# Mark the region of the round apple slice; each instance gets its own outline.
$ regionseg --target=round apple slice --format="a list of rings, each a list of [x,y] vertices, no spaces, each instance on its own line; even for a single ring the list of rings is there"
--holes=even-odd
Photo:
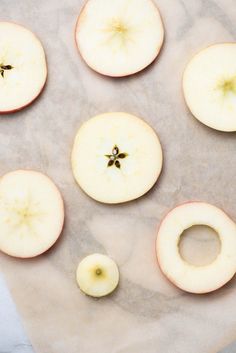
[[[217,130],[229,132],[230,131],[236,131],[236,43],[226,43],[213,45],[203,50],[192,58],[185,71],[183,79],[183,89],[186,102],[190,110],[195,117],[204,124]]]
[[[72,167],[75,178],[82,189],[90,196],[96,200],[101,202],[115,204],[129,201],[138,198],[150,190],[157,180],[162,168],[162,149],[158,137],[152,128],[142,120],[132,115],[125,113],[107,113],[93,118],[82,125],[76,136],[72,153]]]
[[[45,84],[47,76],[47,68],[44,50],[40,42],[32,32],[21,26],[13,23],[5,22],[0,22],[0,97],[0,114],[15,112],[27,106],[35,100],[41,92]]]
[[[79,288],[86,294],[93,297],[102,297],[107,295],[114,291],[118,284],[119,280],[119,272],[118,268],[116,264],[112,259],[107,256],[99,254],[94,254],[88,256],[81,261],[77,269],[76,277]]]
[[[76,27],[76,42],[80,53],[87,64],[96,71],[107,76],[118,77],[130,75],[140,71],[153,62],[158,55],[163,43],[164,35],[164,31],[162,21],[158,10],[152,0],[88,0],[79,16]]]
[[[234,275],[236,271],[236,225],[223,211],[209,204],[201,202],[190,202],[177,207],[167,214],[160,226],[158,233],[156,246],[158,261],[161,269],[170,281],[180,288],[188,292],[201,294],[211,292],[221,287],[229,281]],[[180,238],[183,232],[194,225],[205,225],[211,228],[218,234],[221,245],[220,253],[212,263],[204,266],[195,266],[186,262],[181,256],[179,250],[179,246]]]
[[[9,255],[22,258],[28,258],[37,256],[49,249],[57,240],[62,230],[64,219],[64,210],[63,201],[60,192],[52,181],[47,177],[39,172],[22,170],[18,170],[7,174],[0,178],[0,250]]]

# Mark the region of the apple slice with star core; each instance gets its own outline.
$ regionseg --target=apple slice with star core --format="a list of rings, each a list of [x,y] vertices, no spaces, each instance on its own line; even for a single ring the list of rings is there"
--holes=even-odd
[[[64,209],[62,197],[58,189],[52,181],[46,176],[38,172],[26,170],[18,170],[6,174],[0,178],[0,250],[5,253],[14,257],[27,258],[34,257],[41,254],[50,248],[57,240],[62,230],[64,221]]]
[[[91,197],[100,202],[113,204],[127,202],[138,198],[148,192],[155,184],[161,172],[163,160],[162,149],[157,135],[153,129],[145,122],[141,119],[126,113],[115,112],[99,115],[85,122],[80,128],[76,136],[72,152],[72,168],[75,179],[83,190]]]
[[[9,22],[0,22],[0,107],[0,114],[11,113],[20,110],[33,102],[40,94],[45,84],[47,76],[47,68],[44,50],[40,41],[32,32],[20,25]]]
[[[105,75],[115,77],[120,77],[130,75],[140,71],[153,62],[158,55],[162,46],[164,38],[164,30],[160,14],[158,9],[152,0],[88,0],[81,12],[78,19],[75,32],[75,37],[78,49],[85,62],[94,70]]]
[[[201,122],[209,127],[225,132],[236,131],[236,43],[224,43],[213,45],[201,51],[196,55],[192,59],[187,66],[183,78],[183,89],[186,102],[193,115]]]

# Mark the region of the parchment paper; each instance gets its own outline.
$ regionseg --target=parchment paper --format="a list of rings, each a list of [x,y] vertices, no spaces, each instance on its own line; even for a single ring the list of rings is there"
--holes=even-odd
[[[181,89],[182,72],[193,54],[208,45],[217,42],[232,41],[236,40],[236,0],[157,0],[166,28],[166,41],[160,57],[150,68],[135,76],[119,79],[111,79],[100,76],[89,69],[81,59],[76,49],[73,36],[74,26],[83,0],[10,0],[0,0],[1,19],[15,21],[33,30],[40,38],[47,54],[49,74],[47,86],[41,97],[30,107],[19,113],[0,118],[0,174],[19,168],[35,169],[48,174],[56,183],[63,193],[66,207],[66,222],[63,234],[57,244],[47,253],[37,259],[22,261],[0,254],[0,266],[6,278],[36,352],[47,353],[213,353],[236,337],[236,284],[235,279],[222,289],[212,294],[204,296],[189,295],[177,289],[162,276],[156,262],[155,251],[155,242],[157,226],[167,210],[186,200],[200,200],[210,202],[223,209],[236,220],[235,186],[236,164],[236,133],[222,133],[209,129],[194,119],[185,106]],[[163,172],[156,186],[145,197],[125,205],[110,206],[97,203],[85,195],[75,183],[71,171],[70,156],[73,139],[81,123],[93,116],[108,111],[125,111],[141,117],[153,126],[159,135],[163,147],[165,160]],[[112,296],[99,300],[91,299],[81,294],[75,283],[75,270],[81,257],[94,252],[107,253],[117,261],[121,272],[121,282],[119,288]]]

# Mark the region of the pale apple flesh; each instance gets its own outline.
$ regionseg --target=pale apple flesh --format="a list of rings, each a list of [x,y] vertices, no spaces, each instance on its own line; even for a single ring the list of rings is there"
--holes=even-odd
[[[77,22],[75,34],[76,42],[80,53],[87,64],[96,71],[102,74],[115,77],[130,75],[140,71],[152,63],[158,55],[163,43],[164,37],[164,31],[162,21],[158,10],[152,0],[88,0],[81,12]]]
[[[158,262],[161,269],[165,276],[174,284],[181,289],[188,292],[199,294],[211,292],[225,285],[234,275],[236,271],[236,224],[220,209],[212,205],[201,202],[190,202],[179,206],[169,212],[162,222],[159,229],[157,237],[156,247]],[[215,230],[219,237],[221,244],[221,248],[219,253],[215,260],[210,264],[202,266],[196,266],[188,263],[180,256],[179,247],[180,238],[183,231],[195,225],[205,225]]]
[[[86,257],[81,261],[77,269],[76,275],[76,279],[79,287],[81,291],[90,296],[95,297],[102,297],[107,295],[113,292],[117,286],[119,282],[119,271],[117,266],[115,262],[109,257],[105,255],[99,254],[94,254]]]
[[[225,132],[236,131],[236,43],[225,43],[213,45],[203,50],[193,57],[189,63],[184,73],[183,82],[183,87],[185,99],[188,106],[193,115],[201,122],[209,127]]]
[[[58,189],[52,181],[46,176],[39,172],[24,170],[18,170],[13,172],[8,173],[1,177],[0,182],[0,250],[5,253],[14,257],[27,258],[34,257],[41,254],[47,250],[55,243],[62,231],[64,220],[64,209],[62,197]]]
[[[159,177],[162,167],[163,158],[161,144],[154,130],[146,123],[141,119],[126,113],[107,113],[95,117],[89,120],[82,125],[77,134],[74,143],[72,154],[72,167],[75,178],[79,185],[89,196],[98,201],[111,204],[126,202],[133,200],[143,195],[153,187]]]
[[[40,94],[45,84],[47,76],[47,68],[45,54],[42,45],[35,35],[30,31],[22,26],[8,22],[0,22],[0,40],[1,44],[0,51],[0,114],[4,114],[14,112],[22,109],[32,103]]]

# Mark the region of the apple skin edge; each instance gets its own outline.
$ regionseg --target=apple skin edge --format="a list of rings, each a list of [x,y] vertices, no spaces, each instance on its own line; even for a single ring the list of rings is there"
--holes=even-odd
[[[12,258],[19,259],[23,259],[25,260],[30,259],[28,260],[33,259],[45,253],[51,249],[55,244],[58,240],[62,233],[64,227],[65,221],[65,207],[64,200],[62,196],[62,194],[57,186],[47,174],[43,173],[43,175],[47,177],[48,179],[56,188],[57,189],[60,196],[62,207],[63,215],[63,219],[60,231],[59,230],[57,238],[55,238],[54,242],[45,250],[40,253],[36,254],[36,255],[24,257],[25,256],[15,256],[4,251],[3,253],[0,249],[1,254],[3,254]],[[40,173],[42,172],[30,169],[19,169],[12,171],[14,172],[25,171],[32,172],[36,172]],[[1,182],[1,178],[4,176],[3,174],[0,178],[0,180]]]
[[[46,85],[48,77],[48,67],[46,54],[44,49],[44,51],[46,64],[46,76],[44,84],[36,96],[29,102],[21,107],[12,110],[6,111],[0,111],[0,115],[4,115],[13,114],[19,112],[24,109],[28,107],[35,102],[35,101],[42,93]],[[35,35],[36,34],[24,26],[22,26],[22,25],[12,21],[8,22],[9,21],[1,21],[7,23],[12,23],[23,28],[25,28],[31,32],[37,40],[41,43],[42,47],[43,47],[41,40]]]
[[[235,42],[217,42],[213,44],[207,46],[202,49],[199,50],[192,55],[190,59],[189,59],[185,68],[182,75],[181,86],[182,97],[185,104],[189,113],[194,117],[197,122],[201,124],[210,129],[212,129],[219,132],[226,133],[232,133],[236,131],[234,130],[220,130],[213,127],[205,124],[202,122],[195,116],[187,103],[184,92],[183,83],[185,72],[187,68],[189,62],[196,56],[202,52],[202,51],[207,49],[216,45],[231,44],[236,44],[236,40]]]
[[[22,110],[28,107],[35,102],[42,93],[46,85],[48,75],[48,71],[47,69],[47,74],[45,82],[43,86],[39,92],[33,99],[33,100],[23,106],[13,110],[5,111],[0,111],[0,115],[4,116],[20,112]]]
[[[82,7],[76,21],[74,32],[74,37],[75,45],[80,56],[85,64],[92,70],[100,75],[105,76],[112,78],[122,78],[131,76],[139,73],[146,69],[151,65],[159,58],[159,54],[160,54],[165,44],[165,27],[164,23],[163,18],[156,3],[155,4],[153,0],[151,0],[153,4],[156,8],[158,10],[163,27],[163,40],[161,44],[157,49],[156,55],[155,56],[151,62],[145,67],[140,69],[140,70],[132,72],[121,74],[123,75],[113,75],[105,74],[94,69],[90,66],[87,63],[82,54],[78,44],[76,38],[77,29],[79,25],[79,22],[83,13],[83,11],[90,0],[86,0],[85,4]]]
[[[111,203],[100,201],[94,198],[90,195],[85,192],[80,186],[77,181],[74,175],[73,171],[72,169],[73,178],[76,184],[77,185],[78,185],[80,190],[82,191],[84,195],[86,195],[92,199],[94,201],[99,204],[118,206],[119,205],[124,205],[129,203],[134,202],[140,198],[145,197],[145,195],[151,192],[151,191],[157,183],[158,183],[163,170],[164,160],[163,158],[162,161],[162,169],[155,182],[149,190],[136,198],[131,200],[127,200],[122,202],[117,203],[115,202],[109,202]],[[71,160],[72,162],[72,157]],[[72,152],[71,153],[72,155]],[[72,163],[71,164],[72,166]]]
[[[217,290],[221,288],[231,281],[235,274],[232,276],[230,280],[229,280],[225,283],[217,287],[212,288],[212,290],[205,291],[199,292],[192,292],[180,287],[174,280],[169,278],[167,274],[164,273],[160,264],[158,257],[159,257],[158,252],[157,242],[158,238],[159,229],[160,229],[163,222],[169,213],[175,209],[182,206],[186,204],[193,203],[203,203],[203,201],[195,200],[193,201],[189,201],[183,202],[177,206],[172,208],[166,212],[164,216],[159,224],[157,228],[157,236],[155,242],[155,250],[157,262],[160,270],[163,275],[170,283],[174,285],[179,289],[191,295],[205,295],[210,294]],[[232,217],[227,214],[223,209],[218,207],[223,212],[232,220]]]

